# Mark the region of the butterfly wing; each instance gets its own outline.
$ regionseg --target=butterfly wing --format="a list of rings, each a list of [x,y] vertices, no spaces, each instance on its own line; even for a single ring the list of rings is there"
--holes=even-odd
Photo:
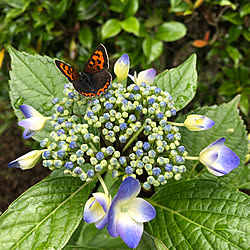
[[[86,64],[86,65],[83,71],[88,74],[91,74],[96,73],[102,70],[107,70],[109,66],[109,61],[106,49],[103,44],[99,44],[96,48]]]
[[[68,65],[61,61],[57,60],[55,60],[55,63],[58,68],[62,73],[65,77],[67,77],[68,80],[73,83],[74,81],[78,81],[79,79],[79,72],[77,71],[72,67]]]
[[[89,76],[91,79],[91,81],[95,90],[94,89],[94,94],[98,96],[106,91],[110,85],[112,80],[112,77],[110,73],[105,70],[103,70],[94,74],[89,75]]]

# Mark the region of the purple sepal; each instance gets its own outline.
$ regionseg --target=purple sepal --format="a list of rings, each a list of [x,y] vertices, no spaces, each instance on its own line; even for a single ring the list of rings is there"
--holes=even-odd
[[[9,168],[20,168],[20,166],[19,162],[15,160],[15,161],[10,162],[8,165]]]

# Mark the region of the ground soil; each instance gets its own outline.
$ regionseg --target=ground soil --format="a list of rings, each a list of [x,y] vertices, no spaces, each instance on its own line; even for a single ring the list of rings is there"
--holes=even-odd
[[[49,170],[39,165],[30,170],[22,170],[14,168],[8,168],[8,163],[15,159],[32,150],[32,148],[28,147],[22,137],[22,132],[20,128],[16,125],[15,121],[0,137],[0,186],[0,214],[4,212],[13,201],[21,194],[30,187],[44,178],[50,174]]]

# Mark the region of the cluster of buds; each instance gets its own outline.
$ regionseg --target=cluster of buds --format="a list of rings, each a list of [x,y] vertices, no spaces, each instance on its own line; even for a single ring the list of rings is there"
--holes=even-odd
[[[143,223],[155,217],[155,210],[151,205],[141,199],[135,198],[138,194],[142,185],[144,189],[148,190],[153,186],[165,185],[169,179],[173,178],[177,181],[181,179],[181,175],[186,171],[185,160],[198,160],[207,167],[208,171],[215,175],[220,176],[228,173],[239,165],[239,158],[234,152],[224,145],[225,139],[222,137],[201,151],[200,155],[195,157],[189,156],[185,148],[181,143],[181,134],[178,126],[183,126],[192,131],[200,131],[209,129],[214,125],[214,121],[205,116],[197,115],[191,115],[187,117],[184,123],[175,123],[170,120],[176,113],[172,96],[167,92],[153,85],[156,72],[152,69],[145,70],[134,76],[129,75],[129,59],[127,55],[123,55],[116,63],[114,69],[117,79],[103,95],[95,99],[90,99],[82,96],[76,91],[71,83],[65,84],[63,92],[65,97],[61,99],[56,97],[51,101],[54,105],[54,114],[50,117],[45,117],[33,108],[27,105],[21,105],[20,108],[26,118],[17,124],[25,128],[24,135],[25,139],[30,137],[41,131],[48,120],[51,124],[53,129],[48,138],[44,138],[40,143],[42,150],[35,150],[9,163],[9,167],[17,167],[24,170],[34,167],[42,155],[42,165],[52,170],[64,167],[64,173],[79,177],[83,181],[89,182],[98,177],[106,193],[95,193],[91,199],[85,204],[84,218],[87,223],[96,223],[96,228],[101,229],[107,224],[110,235],[114,237],[120,236],[131,249],[138,245],[143,231]],[[121,177],[124,181],[113,201],[109,195],[100,175],[108,171],[115,178]],[[129,76],[134,83],[126,87],[124,81]],[[149,211],[148,216],[142,219],[145,208]],[[133,211],[138,211],[137,215],[132,212],[127,213],[131,206]],[[119,216],[121,210],[126,217]],[[132,238],[131,232],[137,236]]]

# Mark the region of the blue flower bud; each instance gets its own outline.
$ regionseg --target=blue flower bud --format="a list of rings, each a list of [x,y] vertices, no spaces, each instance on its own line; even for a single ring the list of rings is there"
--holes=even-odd
[[[58,119],[58,123],[60,124],[64,122],[64,118],[60,117]]]
[[[143,184],[143,188],[146,190],[150,190],[151,186],[149,183],[145,182]]]
[[[57,146],[57,144],[53,142],[49,145],[48,149],[51,150],[55,149]]]
[[[59,98],[55,97],[56,98],[53,98],[52,102],[53,104],[57,104],[59,102]]]
[[[148,110],[149,114],[154,114],[155,113],[155,109],[152,107],[151,106]]]
[[[143,107],[142,105],[137,105],[136,108],[137,111],[142,111]]]
[[[73,142],[70,142],[69,147],[72,149],[76,149],[77,147],[77,143],[75,141],[71,141]]]
[[[136,85],[135,85],[133,89],[135,92],[136,92],[140,91],[140,87]]]
[[[106,102],[105,107],[107,110],[111,110],[113,108],[113,104],[111,103],[107,103]]]
[[[136,154],[138,157],[142,157],[143,155],[143,150],[142,149],[138,149],[136,152]]]
[[[173,171],[174,173],[178,173],[179,171],[179,167],[175,165],[173,167]]]
[[[77,157],[77,164],[80,165],[84,164],[85,163],[85,159],[83,157],[79,157],[78,159]]]
[[[63,134],[65,134],[65,130],[63,129],[59,129],[57,132],[58,137],[59,136]]]
[[[103,116],[105,120],[109,120],[110,118],[110,114],[108,113],[104,113]]]
[[[146,87],[146,83],[145,82],[141,82],[140,85],[140,87]]]
[[[94,177],[95,172],[94,171],[93,169],[89,169],[87,172],[87,176],[91,178]]]
[[[72,126],[72,122],[65,122],[65,127],[67,128],[71,128]]]
[[[125,173],[128,175],[131,175],[134,171],[134,170],[131,166],[127,166],[125,169]]]
[[[121,102],[123,105],[127,105],[128,103],[129,102],[125,99],[122,99]]]
[[[131,122],[135,122],[136,120],[136,116],[133,114],[132,113],[129,117],[129,121]]]
[[[106,154],[111,155],[113,154],[115,150],[114,147],[110,146],[109,145],[106,149]]]
[[[87,117],[92,118],[92,116],[95,114],[91,111],[88,111],[87,113]]]
[[[83,181],[87,179],[87,177],[86,173],[83,172],[80,176],[80,179]]]
[[[160,146],[158,146],[156,150],[158,153],[162,153],[164,151],[164,147]]]
[[[170,111],[172,116],[175,116],[176,114],[176,109],[174,108],[173,107]]]
[[[167,136],[167,140],[169,141],[173,141],[174,137],[175,136],[171,133],[170,132]]]
[[[158,167],[154,167],[152,170],[153,175],[159,176],[161,172],[161,169]]]
[[[73,162],[69,161],[65,163],[64,166],[66,168],[70,170],[74,167],[74,166]]]
[[[148,155],[150,158],[154,158],[156,156],[156,152],[154,150],[150,150],[148,153]]]
[[[49,141],[48,138],[46,138],[41,141],[40,142],[40,146],[43,148],[47,146]]]
[[[107,122],[105,125],[106,128],[108,129],[112,129],[113,128],[113,124],[111,122]]]
[[[59,150],[58,152],[57,150],[57,155],[61,158],[63,158],[66,154],[67,153],[63,150]]]
[[[169,172],[173,169],[173,168],[172,164],[166,164],[165,166],[165,170]]]
[[[108,93],[104,93],[106,94],[104,95],[107,100],[109,98],[113,96],[112,95],[110,92],[106,92]]]
[[[159,103],[160,107],[166,107],[166,102],[164,101],[162,101]]]
[[[126,157],[122,156],[119,158],[119,161],[121,165],[125,165],[126,163]]]
[[[148,101],[149,104],[151,105],[155,103],[157,101],[153,98],[149,98]]]
[[[163,140],[163,136],[159,134],[156,135],[156,140],[161,141]]]
[[[156,94],[160,94],[161,93],[161,89],[157,87],[154,89],[154,91]]]
[[[49,159],[51,156],[51,151],[44,151],[42,154],[43,159]]]
[[[80,175],[82,173],[82,169],[79,167],[77,167],[73,170],[75,174]]]
[[[150,132],[151,130],[151,126],[150,125],[146,125],[144,129],[146,132]]]
[[[125,143],[127,139],[126,136],[123,135],[119,137],[119,141],[122,143]]]
[[[177,148],[180,153],[184,153],[185,151],[185,147],[184,146],[180,146]]]
[[[64,107],[62,106],[58,106],[57,108],[57,112],[62,113],[64,112]]]
[[[164,118],[164,114],[161,112],[160,112],[156,114],[156,116],[158,120],[162,120]]]
[[[180,164],[184,163],[185,162],[184,158],[178,155],[175,157],[175,161]]]
[[[84,140],[89,141],[91,138],[91,134],[89,133],[85,133],[87,134],[84,134],[83,138],[84,136]]]
[[[104,154],[102,152],[98,152],[96,155],[96,159],[100,161],[104,159]]]
[[[73,92],[69,92],[68,94],[68,98],[73,99],[75,95],[74,94]]]
[[[149,184],[153,184],[155,182],[155,178],[153,176],[149,176],[147,179],[147,181]]]
[[[98,164],[96,165],[95,166],[95,171],[98,172],[102,171],[103,167],[99,164]]]
[[[112,172],[112,176],[113,178],[117,178],[119,176],[119,172],[117,170],[113,170]]]
[[[172,127],[171,125],[166,125],[164,128],[164,129],[166,132],[170,132]]]

